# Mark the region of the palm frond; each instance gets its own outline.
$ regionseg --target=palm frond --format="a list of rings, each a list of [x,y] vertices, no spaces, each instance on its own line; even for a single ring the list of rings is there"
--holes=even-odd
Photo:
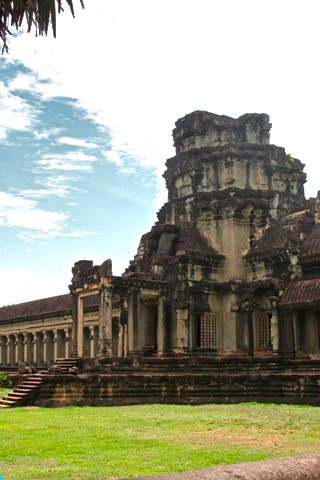
[[[27,27],[27,31],[30,32],[34,26],[36,30],[36,35],[47,35],[51,23],[53,35],[56,37],[56,12],[60,13],[64,11],[63,4],[63,0],[0,0],[0,40],[3,43],[2,52],[8,52],[7,37],[12,34],[12,28],[17,30],[17,29],[21,28],[23,21],[26,20]],[[65,0],[73,16],[74,18],[74,11],[73,0]],[[84,4],[83,0],[79,0],[81,7],[84,8]]]

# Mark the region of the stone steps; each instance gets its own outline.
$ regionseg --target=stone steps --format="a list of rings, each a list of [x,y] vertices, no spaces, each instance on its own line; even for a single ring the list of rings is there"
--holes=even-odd
[[[25,381],[24,379],[14,388],[12,392],[7,393],[3,398],[0,398],[0,408],[7,408],[27,405],[31,402],[35,394],[38,390],[40,386],[44,383],[44,379],[43,375],[47,373],[44,369],[43,373],[38,373],[27,375]]]
[[[76,368],[78,368],[78,358],[73,357],[71,358],[58,358],[55,363],[49,370],[49,371],[53,373],[57,372],[62,373],[68,373],[69,369]]]

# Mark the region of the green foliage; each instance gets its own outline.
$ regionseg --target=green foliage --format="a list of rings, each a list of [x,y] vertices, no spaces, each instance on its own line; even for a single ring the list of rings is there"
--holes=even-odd
[[[6,373],[0,372],[0,387],[2,388],[7,387],[11,385],[11,383]]]

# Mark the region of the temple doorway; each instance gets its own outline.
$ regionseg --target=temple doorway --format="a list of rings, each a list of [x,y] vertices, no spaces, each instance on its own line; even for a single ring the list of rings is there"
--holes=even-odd
[[[143,313],[142,318],[142,333],[143,331],[142,340],[142,350],[146,353],[156,353],[158,349],[157,338],[158,316],[158,305],[154,303],[144,303],[142,309]]]

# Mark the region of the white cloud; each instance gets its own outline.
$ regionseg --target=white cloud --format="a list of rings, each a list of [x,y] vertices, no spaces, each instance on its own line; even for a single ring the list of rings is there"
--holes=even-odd
[[[39,175],[35,178],[35,183],[41,187],[39,188],[34,188],[24,189],[19,191],[19,196],[26,198],[37,199],[52,197],[58,197],[63,198],[68,196],[79,189],[75,186],[70,184],[75,180],[75,176],[57,175],[53,174],[49,176],[47,171],[45,171],[45,174]]]
[[[88,164],[81,164],[71,163],[67,161],[60,159],[53,159],[51,160],[40,160],[37,162],[40,168],[46,170],[51,170],[74,171],[88,171],[92,169],[92,166]]]
[[[57,232],[61,231],[65,222],[69,218],[66,214],[59,212],[55,212],[42,209],[38,207],[36,202],[32,200],[23,198],[19,196],[4,192],[0,192],[0,219],[3,225],[7,225],[9,227],[18,227],[27,230],[31,230],[45,233],[52,232]]]
[[[95,235],[97,234],[91,231],[81,230],[68,231],[66,223],[69,217],[66,213],[50,211],[43,209],[38,206],[37,202],[31,199],[24,198],[19,195],[15,195],[4,192],[0,192],[0,225],[12,228],[16,228],[20,231],[16,235],[22,240],[31,243],[39,241],[45,241],[60,237],[61,238],[82,238]]]
[[[67,232],[63,231],[51,230],[52,231],[40,232],[36,232],[20,233],[18,234],[19,238],[29,242],[34,242],[40,240],[49,240],[60,237],[61,238],[83,238],[89,236],[93,236],[97,234],[95,232],[78,230],[78,231]]]
[[[86,153],[75,151],[77,152],[72,152],[60,154],[56,154],[52,153],[43,155],[42,158],[47,159],[54,159],[66,161],[68,160],[75,161],[82,161],[93,162],[97,160],[94,156],[85,154]]]
[[[7,134],[7,129],[5,127],[1,126],[0,127],[0,140],[4,140],[6,138]]]
[[[4,268],[0,269],[0,277],[6,280],[1,284],[0,295],[0,307],[6,304],[20,303],[43,298],[69,293],[68,287],[72,275],[71,270],[73,263],[81,259],[92,259],[95,264],[100,264],[108,257],[97,257],[93,258],[91,253],[80,252],[73,257],[61,271],[56,271],[52,270],[43,272],[29,268],[9,268],[11,269]],[[128,265],[128,260],[113,258],[113,275],[120,275]],[[18,281],[24,288],[12,288],[12,285],[16,285]]]
[[[58,153],[43,154],[41,159],[37,160],[34,162],[40,170],[44,170],[48,171],[52,170],[71,171],[88,171],[92,170],[92,163],[96,161],[96,159],[94,156],[85,154],[86,153],[75,151],[77,152],[70,152],[62,154]]]
[[[19,193],[21,196],[26,197],[38,199],[41,198],[53,196],[59,197],[63,197],[67,196],[70,192],[70,191],[71,190],[66,187],[57,187],[59,188],[51,189],[29,189],[21,190]]]
[[[5,139],[10,130],[19,131],[30,131],[36,123],[38,111],[30,106],[27,102],[18,96],[11,93],[3,82],[0,82],[0,138]]]
[[[56,127],[51,127],[53,128],[48,128],[45,130],[40,131],[36,130],[33,130],[34,137],[38,140],[46,140],[51,137],[59,135],[62,131],[64,129]]]
[[[195,109],[202,109],[237,116],[249,111],[268,112],[274,125],[274,137],[280,145],[285,145],[291,153],[306,162],[312,179],[316,178],[317,168],[313,152],[317,150],[317,136],[309,137],[310,125],[317,125],[319,71],[316,60],[320,38],[318,26],[319,0],[311,0],[304,10],[298,0],[269,0],[267,9],[263,2],[229,0],[225,2],[182,0],[165,0],[154,2],[147,0],[129,0],[102,2],[98,0],[91,0],[84,11],[79,10],[74,20],[67,13],[58,17],[58,39],[38,38],[25,34],[11,41],[11,58],[18,59],[36,72],[35,85],[41,95],[60,95],[73,97],[99,125],[114,127],[115,150],[131,151],[140,165],[154,167],[159,177],[164,169],[164,159],[173,155],[172,142],[170,134],[176,119]],[[83,42],[83,32],[88,30],[88,25],[93,28],[94,48],[92,41]],[[19,79],[20,85],[28,87],[27,79]],[[288,25],[288,33],[284,35],[283,25]],[[266,69],[266,61],[273,65]]]
[[[92,143],[82,139],[70,137],[62,137],[57,140],[60,142],[60,143],[68,145],[81,147],[86,148],[98,148],[98,145],[94,143]]]
[[[50,271],[41,272],[30,269],[17,269],[0,269],[0,278],[6,279],[6,281],[2,282],[0,293],[0,306],[7,304],[15,304],[42,298],[68,293],[68,284],[70,283],[71,273],[70,268],[66,268],[65,271],[58,272]],[[12,288],[12,285],[16,285],[19,281],[19,285],[23,285],[23,288]]]
[[[121,153],[119,151],[113,150],[111,150],[104,153],[105,158],[113,163],[118,166],[123,165],[123,161],[121,157]]]
[[[31,72],[27,74],[25,73],[18,73],[8,84],[8,86],[9,90],[13,91],[18,90],[30,91],[34,91],[35,85],[37,84],[38,80],[37,76],[35,72]]]

